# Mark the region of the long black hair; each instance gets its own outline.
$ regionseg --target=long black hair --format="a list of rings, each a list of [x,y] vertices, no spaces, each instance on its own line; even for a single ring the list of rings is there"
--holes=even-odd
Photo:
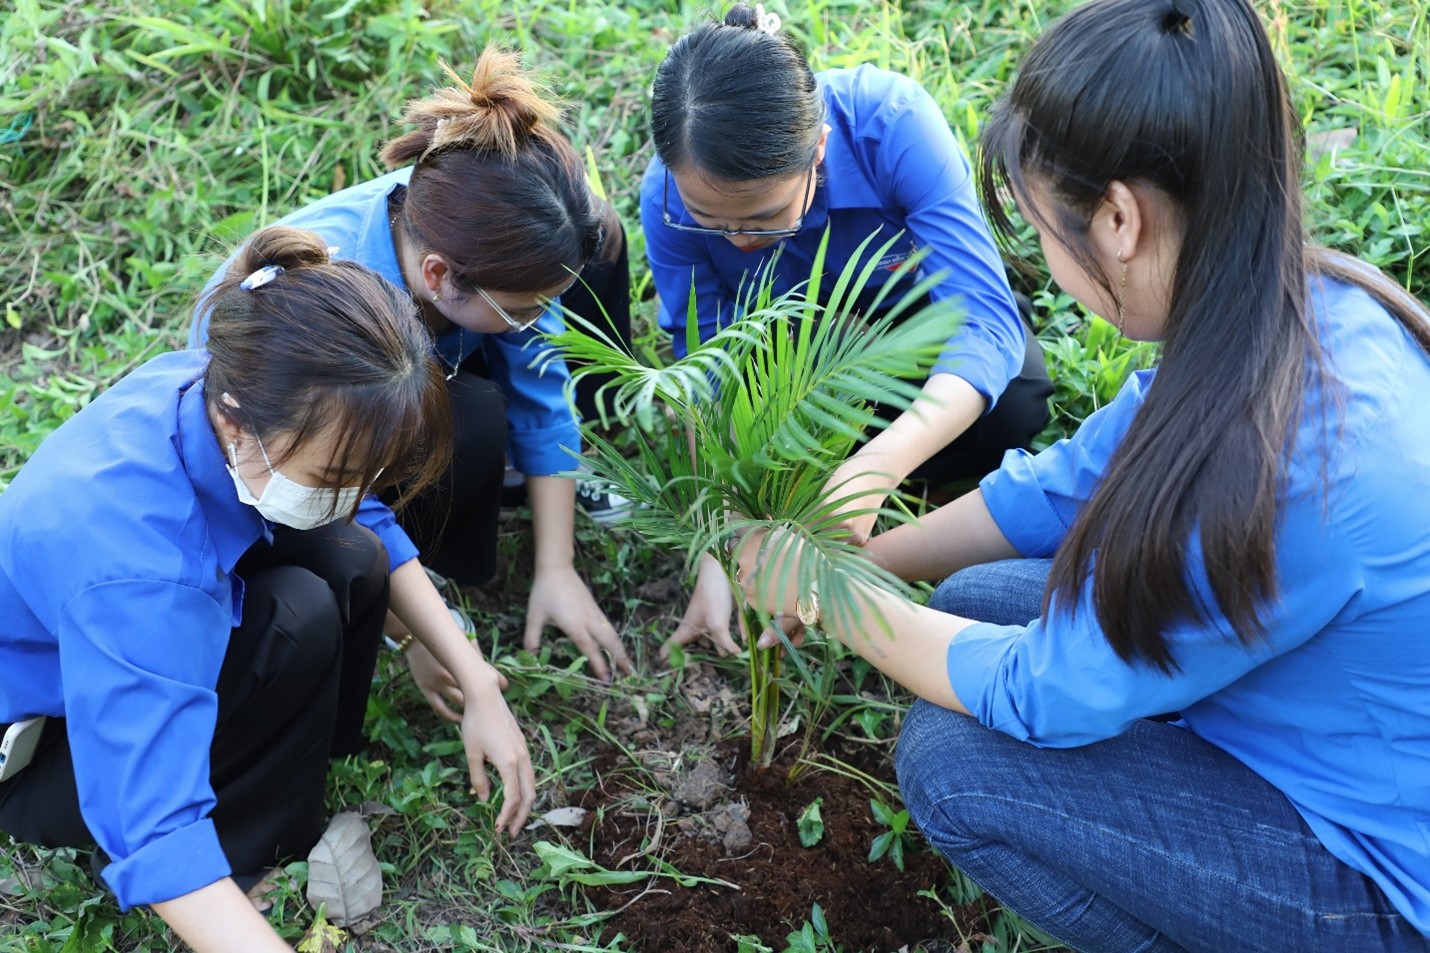
[[[1089,222],[1113,181],[1150,186],[1172,201],[1181,233],[1159,372],[1095,493],[1076,519],[1053,563],[1044,612],[1055,598],[1078,611],[1084,581],[1093,572],[1092,606],[1111,646],[1124,661],[1145,660],[1167,672],[1177,668],[1164,634],[1178,622],[1206,619],[1212,607],[1199,604],[1189,584],[1188,547],[1195,529],[1212,595],[1243,644],[1263,634],[1260,608],[1276,595],[1275,533],[1284,468],[1307,389],[1322,365],[1308,306],[1308,273],[1325,272],[1367,288],[1430,349],[1430,327],[1419,303],[1373,268],[1305,244],[1299,175],[1303,151],[1299,123],[1264,29],[1248,0],[1095,0],[1061,18],[1032,46],[1015,82],[982,132],[980,182],[995,229],[1006,240],[1014,231],[1000,196],[1011,193],[1026,210],[1032,181],[1052,198],[1045,225],[1081,266],[1113,295],[1114,281],[1097,264],[1088,234]]]
[[[754,8],[738,2],[720,23],[704,24],[672,45],[653,81],[650,123],[653,142],[661,162],[672,171],[696,170],[712,178],[733,182],[788,176],[805,172],[813,165],[825,119],[825,104],[803,51],[786,33],[762,29]]]

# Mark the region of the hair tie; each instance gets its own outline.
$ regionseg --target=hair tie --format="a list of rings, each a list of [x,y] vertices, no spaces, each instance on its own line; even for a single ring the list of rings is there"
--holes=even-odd
[[[270,264],[257,269],[240,282],[239,286],[240,290],[252,291],[271,282],[286,270],[283,266]]]
[[[1192,17],[1190,13],[1181,9],[1177,0],[1171,0],[1169,7],[1162,19],[1162,29],[1166,34],[1179,33],[1188,36],[1192,36],[1194,31]]]
[[[775,13],[766,13],[762,4],[756,4],[755,9],[755,25],[757,30],[773,35],[778,33],[781,27],[781,18]]]
[[[449,144],[444,140],[444,128],[449,122],[451,117],[445,116],[438,119],[433,127],[430,139],[427,147],[417,161],[419,165],[435,152],[444,148]]]

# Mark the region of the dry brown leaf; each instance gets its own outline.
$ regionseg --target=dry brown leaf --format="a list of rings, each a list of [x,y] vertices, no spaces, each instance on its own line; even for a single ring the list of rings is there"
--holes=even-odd
[[[356,921],[380,905],[382,897],[381,871],[372,849],[370,832],[363,818],[354,813],[343,813],[335,816],[308,857],[309,871],[307,899],[314,907],[325,907],[328,920],[339,926],[345,926]]]

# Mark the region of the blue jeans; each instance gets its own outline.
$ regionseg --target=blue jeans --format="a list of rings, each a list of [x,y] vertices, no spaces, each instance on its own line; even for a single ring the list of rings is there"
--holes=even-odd
[[[909,813],[934,848],[1006,906],[1075,949],[1108,953],[1253,950],[1259,953],[1320,951],[1430,953],[1430,941],[1398,914],[1377,885],[1333,856],[1322,846],[1283,794],[1238,761],[1185,729],[1154,721],[1141,722],[1119,737],[1075,749],[1040,749],[983,726],[969,717],[918,701],[905,722],[897,752],[898,780]],[[1024,560],[973,567],[942,583],[929,605],[966,617],[1012,624],[1036,617],[1049,564],[1045,561]]]

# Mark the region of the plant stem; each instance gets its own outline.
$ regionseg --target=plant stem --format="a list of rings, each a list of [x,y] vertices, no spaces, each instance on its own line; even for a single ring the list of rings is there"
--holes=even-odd
[[[782,693],[781,687],[782,650],[779,646],[769,649],[758,649],[755,644],[762,630],[762,621],[759,613],[741,600],[738,617],[742,637],[748,647],[751,715],[751,763],[762,770],[768,767],[773,759],[778,732]]]

